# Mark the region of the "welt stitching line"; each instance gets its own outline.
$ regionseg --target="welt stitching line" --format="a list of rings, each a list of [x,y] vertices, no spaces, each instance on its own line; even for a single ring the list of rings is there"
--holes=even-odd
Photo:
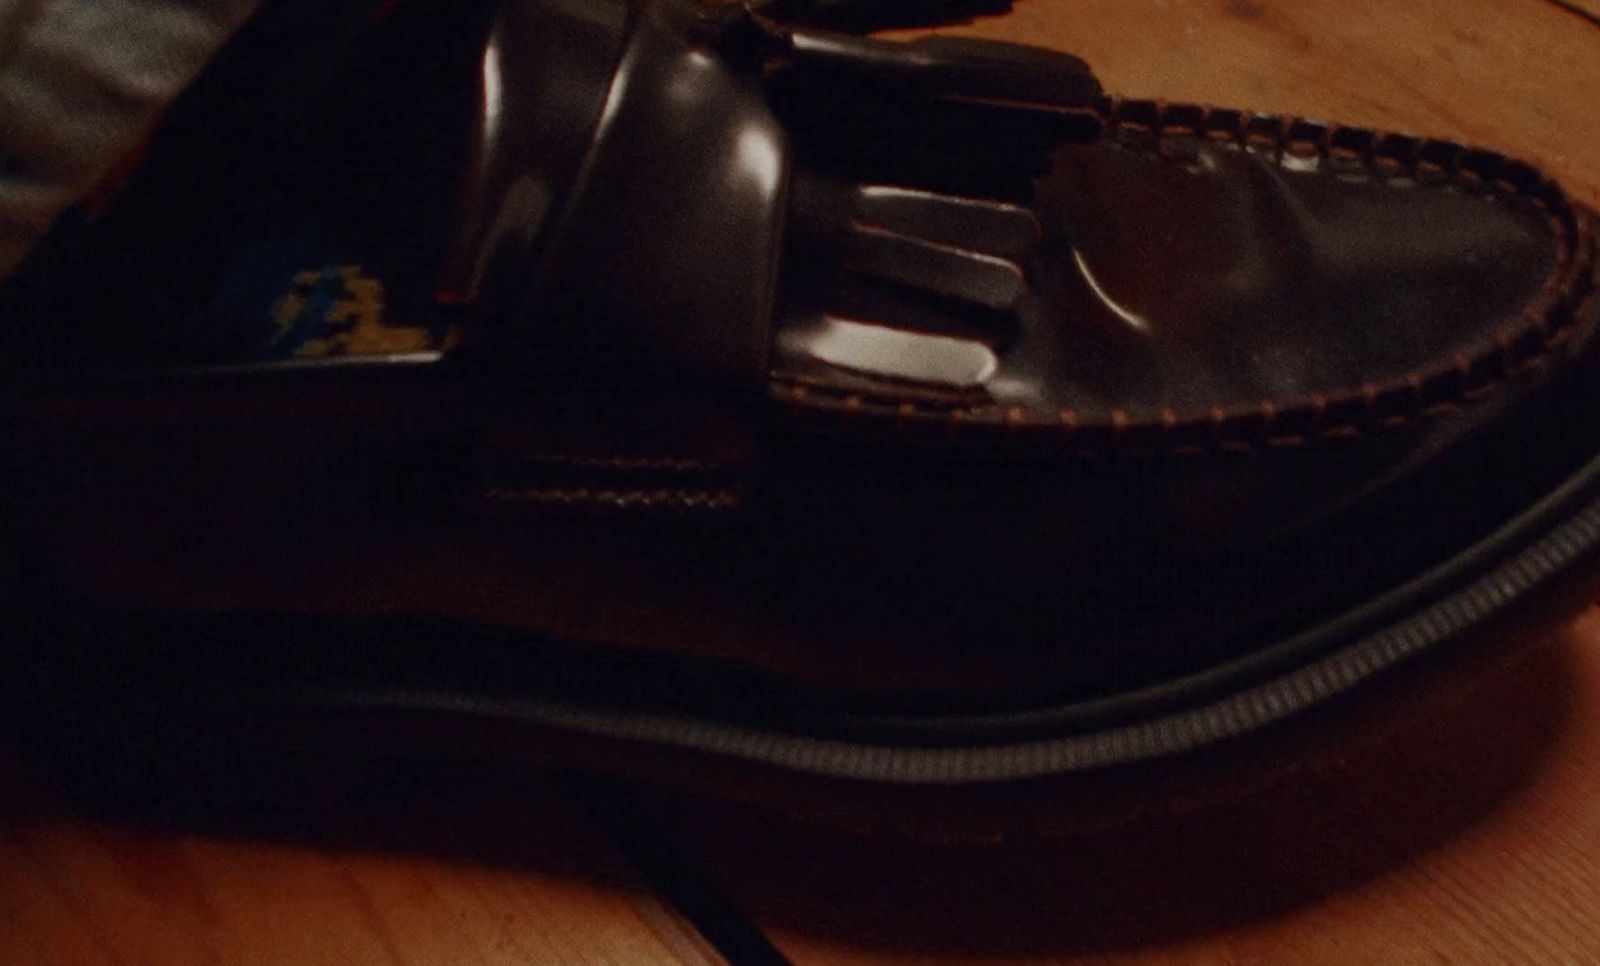
[[[483,494],[482,499],[489,503],[630,511],[660,510],[677,511],[721,510],[736,507],[741,501],[740,492],[732,488],[706,490],[642,489],[610,489],[577,486],[566,488],[494,488]]]

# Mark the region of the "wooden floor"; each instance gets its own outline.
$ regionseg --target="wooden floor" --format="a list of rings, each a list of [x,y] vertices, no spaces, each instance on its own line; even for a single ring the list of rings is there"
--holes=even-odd
[[[747,811],[629,793],[559,777],[511,783],[476,774],[351,780],[263,798],[219,817],[160,800],[104,818],[56,780],[0,755],[0,759],[0,964],[412,964],[760,962],[1433,963],[1600,963],[1600,608],[1565,628],[1533,631],[1519,662],[1495,672],[1463,700],[1399,713],[1344,760],[1287,777],[1235,802],[1043,845],[930,847],[798,827]],[[1578,197],[1600,204],[1600,27],[1600,0],[1410,0],[1019,0],[1015,15],[971,28],[986,36],[1048,44],[1084,55],[1115,92],[1224,103],[1459,137],[1533,158],[1557,174]]]

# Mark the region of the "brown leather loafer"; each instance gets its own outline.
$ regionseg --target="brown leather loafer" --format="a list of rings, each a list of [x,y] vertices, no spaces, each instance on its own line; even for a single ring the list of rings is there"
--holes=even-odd
[[[564,746],[582,766],[613,770],[676,751],[849,780],[943,785],[1014,781],[1172,757],[1287,719],[1403,664],[1415,664],[1575,570],[1600,540],[1597,220],[1531,164],[1447,141],[1236,110],[1110,97],[1074,57],[983,41],[879,41],[854,32],[889,7],[857,2],[703,7],[665,0],[413,1],[374,19],[375,4],[273,0],[175,107],[126,186],[61,223],[4,291],[6,481],[17,593],[12,706],[77,715],[94,705],[119,729],[163,717],[209,735],[293,722],[295,739],[538,757]],[[908,3],[899,14],[965,13],[961,3]]]

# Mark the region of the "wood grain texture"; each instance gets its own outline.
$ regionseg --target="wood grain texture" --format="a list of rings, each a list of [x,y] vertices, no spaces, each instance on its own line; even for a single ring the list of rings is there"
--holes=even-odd
[[[1600,962],[1600,614],[1593,611],[1458,706],[1421,712],[1348,762],[1283,782],[1232,806],[1042,846],[940,850],[789,827],[733,809],[695,807],[670,816],[682,862],[722,888],[796,963],[1009,962],[1190,963]],[[51,783],[0,769],[0,964],[326,964],[669,963],[716,961],[710,946],[664,901],[564,784],[535,782],[512,793],[488,779],[394,787],[338,786],[326,807],[299,806],[294,823],[175,821],[170,831],[93,818],[59,804]],[[1086,56],[1114,92],[1279,111],[1467,139],[1539,161],[1581,198],[1600,204],[1600,29],[1546,0],[1021,0],[1014,15],[963,28],[977,35],[1056,46]]]
[[[165,832],[151,803],[120,804],[118,816],[137,816],[140,823],[88,821],[55,800],[51,789],[13,764],[4,787],[6,818],[0,826],[0,964],[329,964],[498,966],[531,963],[716,963],[722,960],[676,912],[658,899],[565,786],[537,782],[510,791],[490,778],[467,783],[433,777],[384,787],[380,778],[356,788],[348,777],[323,781],[313,796],[270,796],[217,809],[189,810]],[[176,795],[196,795],[196,783],[180,783]]]
[[[959,33],[1055,47],[1084,57],[1111,92],[1277,112],[1465,140],[1536,161],[1591,204],[1600,198],[1600,30],[1548,0],[1414,0],[1403,2],[1332,0],[1018,0],[1011,16],[977,21]]]

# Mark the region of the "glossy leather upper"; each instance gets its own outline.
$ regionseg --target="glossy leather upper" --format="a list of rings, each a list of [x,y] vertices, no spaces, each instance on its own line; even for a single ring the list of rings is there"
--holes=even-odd
[[[503,206],[467,204],[505,281],[538,297],[477,324],[477,352],[322,368],[305,364],[296,327],[342,325],[363,311],[381,335],[426,315],[457,169],[436,162],[426,184],[391,159],[416,139],[383,139],[410,106],[420,129],[459,115],[484,66],[467,42],[452,96],[408,105],[382,82],[391,47],[366,51],[359,99],[337,118],[232,117],[228,97],[183,108],[116,210],[62,238],[8,294],[15,326],[54,346],[33,357],[98,371],[7,389],[8,494],[43,558],[77,594],[130,611],[448,617],[596,646],[688,653],[847,691],[955,694],[1046,689],[1089,696],[1193,673],[1401,580],[1479,537],[1593,453],[1595,221],[1530,168],[1445,144],[1243,114],[1099,99],[1070,57],[1028,60],[1066,74],[1056,103],[962,98],[920,76],[878,89],[789,74],[762,88],[667,28],[620,37],[599,29],[627,82],[593,115],[602,72],[586,73],[561,155],[581,193],[516,188],[547,144],[484,126],[476,143],[511,147],[508,164],[467,169]],[[655,377],[593,379],[594,369],[528,356],[531,331],[562,352],[642,350]],[[410,57],[429,49],[439,9],[411,5]],[[218,75],[225,91],[260,83],[248,58]],[[555,80],[505,52],[501,74]],[[103,379],[105,369],[146,369],[140,379]],[[290,120],[305,130],[273,149]],[[962,47],[974,63],[1001,53]]]
[[[1482,346],[1539,295],[1555,270],[1556,256],[1549,219],[1529,201],[1387,179],[1360,165],[1321,164],[1314,154],[1304,163],[1219,142],[1189,142],[1175,155],[1108,144],[1065,149],[1040,193],[1059,242],[1036,262],[1038,302],[1023,336],[1038,335],[1037,352],[1024,350],[997,376],[996,400],[1085,410],[1234,407],[1388,381]]]
[[[683,378],[747,378],[765,367],[789,158],[786,137],[760,95],[757,77],[730,69],[693,41],[698,12],[692,4],[606,0],[580,4],[513,3],[501,14],[487,46],[479,146],[464,212],[469,227],[454,260],[475,266],[462,295],[477,306],[484,328],[468,336],[499,351],[519,349],[532,368]]]
[[[960,392],[949,405],[996,412],[1024,411],[1028,420],[1108,421],[1113,413],[1184,419],[1350,395],[1415,380],[1484,356],[1528,315],[1547,311],[1545,295],[1563,284],[1572,231],[1532,194],[1489,189],[1480,177],[1419,179],[1418,175],[1301,143],[1299,152],[1188,131],[1062,145],[1028,205],[1041,225],[1039,243],[1014,261],[1028,282],[1009,328],[975,320],[964,332],[925,323],[907,312],[866,309],[847,316],[858,332],[853,348],[838,323],[824,331],[805,310],[796,312],[777,372],[870,396],[918,398],[916,389]],[[887,333],[948,365],[929,364],[913,372],[879,358]]]
[[[453,296],[508,308],[520,300],[527,266],[547,237],[579,178],[606,105],[631,26],[630,4],[584,0],[512,0],[500,5],[483,48],[473,129],[465,153],[463,188],[453,249],[444,270],[443,288]]]

